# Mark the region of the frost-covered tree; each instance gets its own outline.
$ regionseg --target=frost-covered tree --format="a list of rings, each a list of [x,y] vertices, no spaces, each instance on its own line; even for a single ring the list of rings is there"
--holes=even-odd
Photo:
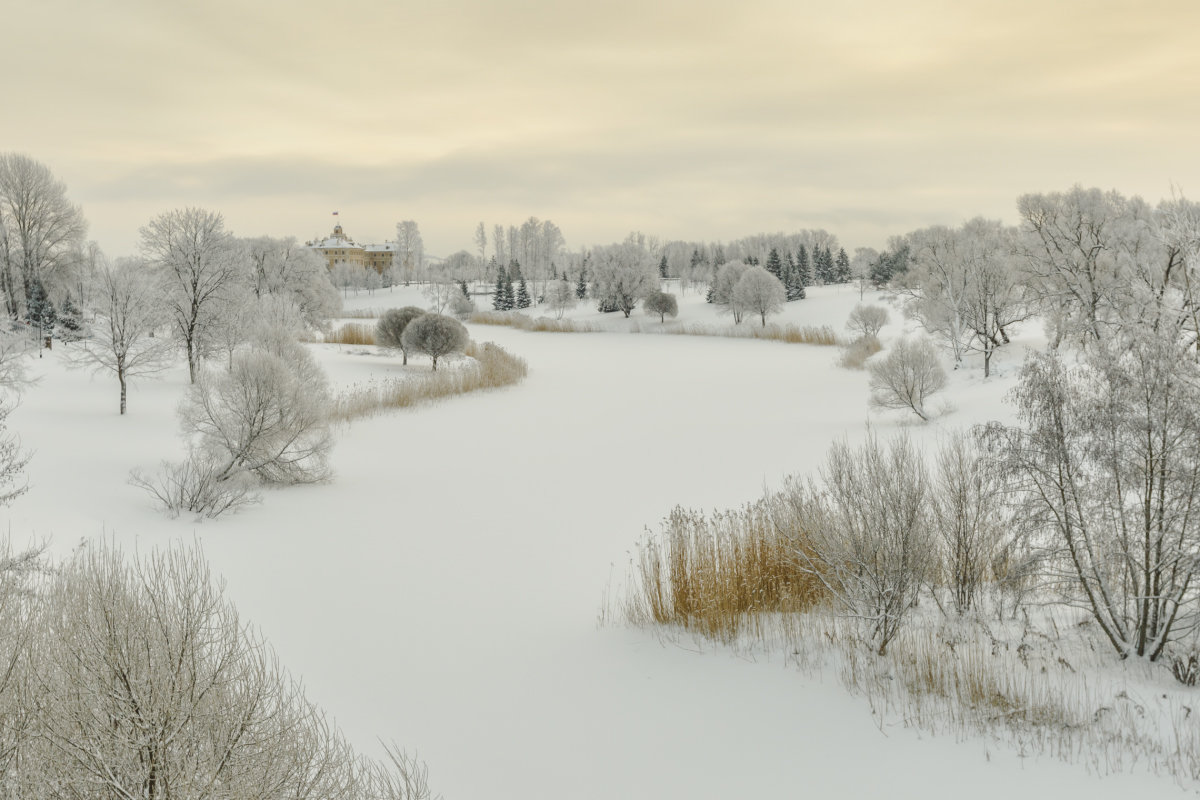
[[[525,278],[522,274],[518,280],[516,290],[514,302],[515,308],[520,309],[524,309],[529,308],[532,304]]]
[[[565,311],[577,306],[577,299],[573,288],[564,276],[559,280],[550,282],[547,287],[545,299],[549,307],[555,314],[557,319],[562,319]]]
[[[403,364],[407,365],[408,350],[403,339],[404,331],[412,321],[427,313],[424,309],[414,306],[408,306],[396,309],[390,309],[384,312],[376,323],[375,336],[376,342],[379,346],[401,350],[403,354]]]
[[[179,411],[184,434],[214,464],[217,481],[235,477],[243,471],[269,483],[286,484],[311,483],[327,479],[330,473],[328,459],[333,441],[328,422],[330,396],[326,378],[310,353],[286,332],[266,332],[252,348],[237,353],[229,370],[203,372]]]
[[[59,335],[65,342],[72,342],[84,337],[87,331],[82,312],[69,291],[64,297],[62,305],[59,311],[58,319]]]
[[[396,232],[396,248],[394,259],[399,268],[404,284],[408,285],[416,276],[423,273],[425,256],[423,243],[418,224],[412,220],[406,220],[397,223]]]
[[[58,320],[58,316],[56,308],[40,278],[33,278],[29,285],[26,301],[26,323],[35,334],[38,342],[39,358],[42,354],[42,343],[53,336]]]
[[[1046,560],[1052,582],[1073,588],[1066,599],[1089,613],[1119,656],[1157,660],[1173,638],[1191,633],[1198,623],[1196,584],[1200,574],[1200,408],[1195,387],[1200,384],[1200,367],[1189,345],[1172,330],[1147,326],[1122,330],[1069,361],[1055,351],[1029,356],[1014,396],[1022,425],[997,431],[1009,473],[1016,477],[1028,519],[1052,541]]]
[[[742,311],[760,315],[761,326],[765,328],[767,316],[782,311],[786,300],[786,291],[782,283],[773,275],[762,267],[752,267],[744,272],[733,289],[733,305],[738,306]]]
[[[465,327],[455,319],[437,314],[426,314],[410,322],[403,330],[402,341],[406,351],[428,355],[432,360],[432,369],[436,371],[438,359],[456,352],[462,352],[469,342],[469,336]]]
[[[889,316],[887,309],[881,306],[858,304],[852,311],[846,323],[847,330],[862,336],[877,336],[882,327],[888,322]]]
[[[665,316],[677,317],[678,313],[678,305],[675,295],[656,290],[647,294],[643,303],[643,309],[647,314],[660,316],[660,323],[665,322]]]
[[[575,295],[578,300],[586,299],[588,291],[587,272],[586,263],[580,267],[575,287]]]
[[[717,268],[714,278],[710,286],[712,303],[721,307],[722,312],[732,313],[736,323],[740,323],[742,310],[734,302],[734,288],[743,275],[751,266],[742,261],[729,261]]]
[[[115,375],[120,387],[119,412],[126,414],[128,383],[135,378],[156,374],[168,367],[174,349],[168,338],[152,336],[158,327],[170,321],[170,310],[163,308],[161,295],[153,282],[147,280],[148,266],[139,259],[126,258],[99,267],[94,277],[94,284],[89,293],[96,305],[92,336],[79,342],[79,346],[72,351],[72,357],[76,362]]]
[[[198,376],[201,352],[199,348],[206,326],[211,322],[220,306],[241,290],[248,277],[245,252],[240,242],[225,230],[223,217],[218,213],[196,208],[176,209],[159,215],[140,230],[141,248],[146,260],[156,273],[174,329],[186,352],[191,382],[195,383]]]
[[[867,367],[870,378],[870,402],[873,407],[888,409],[910,409],[921,419],[927,421],[930,417],[926,405],[931,396],[945,387],[947,379],[936,352],[925,339],[906,338],[897,341],[885,355],[869,363]]]
[[[69,275],[80,258],[87,225],[81,210],[67,199],[65,184],[58,180],[45,165],[25,155],[13,153],[0,153],[0,287],[9,317],[14,321],[23,317],[25,301],[35,280],[54,286]]]
[[[783,262],[778,252],[777,248],[773,247],[770,250],[764,266],[765,270],[782,283],[784,279],[783,266]]]
[[[591,256],[591,268],[592,292],[602,309],[620,310],[627,318],[647,292],[659,288],[659,279],[649,252],[645,235],[636,232],[630,234],[622,243],[594,249]]]
[[[300,309],[308,327],[323,331],[330,320],[341,312],[342,303],[332,279],[332,274],[325,259],[317,252],[300,244],[293,238],[256,237],[245,241],[245,249],[251,272],[252,292],[258,297],[274,295],[289,299]]]

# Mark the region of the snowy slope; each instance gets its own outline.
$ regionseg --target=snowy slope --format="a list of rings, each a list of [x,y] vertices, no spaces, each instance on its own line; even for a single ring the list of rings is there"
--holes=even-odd
[[[263,504],[218,522],[168,521],[125,479],[130,469],[180,455],[173,411],[187,383],[184,368],[132,389],[129,416],[116,415],[116,381],[65,370],[56,352],[36,365],[42,379],[9,420],[36,455],[30,469],[31,491],[4,512],[13,537],[51,536],[57,548],[106,534],[139,550],[197,537],[245,618],[260,626],[283,659],[361,747],[374,750],[377,735],[419,750],[446,798],[1015,797],[1100,798],[1177,791],[1165,780],[1143,775],[1095,778],[1076,765],[1022,760],[1001,746],[927,737],[890,723],[881,726],[832,676],[820,682],[785,665],[660,643],[652,634],[596,624],[606,586],[621,579],[634,541],[676,504],[710,508],[741,504],[790,473],[814,469],[837,436],[862,437],[868,415],[866,373],[839,369],[837,349],[715,338],[610,334],[545,334],[474,325],[473,338],[495,341],[530,363],[529,379],[517,387],[355,423],[339,433],[332,484],[268,492]],[[955,374],[948,398],[955,408],[931,426],[913,426],[900,415],[875,416],[872,425],[885,434],[901,428],[926,441],[943,429],[1011,413],[998,401],[1020,353],[1012,353],[989,382],[974,373]],[[337,384],[395,371],[396,361],[363,348],[315,347]],[[787,321],[841,326],[858,293],[817,289],[810,300],[790,306]],[[412,289],[356,298],[349,306],[403,305],[419,298]],[[684,303],[680,313],[729,324],[700,303]]]

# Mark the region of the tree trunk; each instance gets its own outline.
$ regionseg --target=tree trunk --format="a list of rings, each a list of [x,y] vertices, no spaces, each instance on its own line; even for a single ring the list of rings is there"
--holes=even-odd
[[[124,415],[126,412],[127,388],[125,373],[123,367],[118,368],[118,377],[120,385],[120,415]]]

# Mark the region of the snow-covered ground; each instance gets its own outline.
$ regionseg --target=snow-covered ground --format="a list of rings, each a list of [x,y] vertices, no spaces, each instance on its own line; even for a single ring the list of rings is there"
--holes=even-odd
[[[499,327],[471,326],[474,339],[495,342],[529,361],[530,375],[521,385],[354,423],[339,432],[331,484],[267,492],[264,503],[219,521],[168,520],[126,479],[129,470],[181,455],[173,411],[187,384],[185,368],[132,388],[127,417],[118,417],[115,380],[65,369],[57,351],[35,364],[41,378],[9,420],[34,455],[30,492],[3,511],[13,538],[51,537],[57,549],[104,535],[141,550],[197,538],[245,618],[260,627],[287,665],[360,747],[375,753],[377,735],[418,750],[446,798],[728,798],[819,797],[962,798],[1163,796],[1177,789],[1165,778],[1141,774],[1099,778],[1052,759],[1023,759],[1000,744],[933,737],[873,717],[865,701],[848,694],[834,676],[816,679],[782,663],[661,642],[651,633],[597,624],[606,589],[622,579],[633,542],[677,504],[711,509],[739,505],[793,473],[814,469],[836,436],[862,437],[868,420],[882,433],[905,430],[924,442],[946,428],[1012,415],[1000,400],[1020,360],[1020,341],[997,362],[997,375],[985,382],[977,370],[955,374],[945,400],[953,407],[931,425],[914,426],[901,415],[869,415],[866,374],[837,368],[838,349],[709,337],[530,333]],[[360,347],[314,346],[335,383],[343,385],[398,371],[398,360]],[[841,327],[859,293],[846,287],[811,290],[810,299],[791,305],[780,321]],[[346,306],[382,308],[424,302],[413,287],[351,298]],[[729,325],[694,292],[681,298],[680,320]],[[571,314],[580,319],[599,317],[585,304]]]

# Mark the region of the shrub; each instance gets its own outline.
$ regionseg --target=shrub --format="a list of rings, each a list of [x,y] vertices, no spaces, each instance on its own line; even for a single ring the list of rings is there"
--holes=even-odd
[[[148,492],[157,502],[161,509],[173,518],[186,511],[208,518],[215,518],[225,513],[259,501],[260,497],[252,491],[250,476],[240,469],[219,479],[223,465],[192,451],[184,461],[173,464],[165,461],[156,475],[146,475],[137,470],[130,473],[130,483]]]

